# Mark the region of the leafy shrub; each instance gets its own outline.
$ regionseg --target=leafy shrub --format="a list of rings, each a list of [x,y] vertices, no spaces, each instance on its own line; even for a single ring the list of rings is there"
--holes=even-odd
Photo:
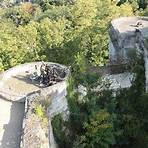
[[[53,131],[54,135],[59,147],[62,148],[67,148],[71,147],[72,142],[70,137],[69,132],[67,129],[66,122],[64,121],[63,120],[61,116],[62,115],[56,115],[52,120],[51,125],[52,123]]]

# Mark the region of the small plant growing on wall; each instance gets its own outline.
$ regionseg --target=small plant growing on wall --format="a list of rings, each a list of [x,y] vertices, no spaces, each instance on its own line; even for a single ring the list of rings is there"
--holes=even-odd
[[[40,105],[36,105],[35,110],[34,108],[35,113],[38,117],[43,118],[45,113],[44,112],[44,108],[39,104]]]
[[[37,97],[34,103],[33,104],[34,108],[33,106],[33,113],[36,115],[42,120],[45,118],[48,118],[46,117],[47,115],[46,116],[47,110],[51,103],[51,97],[52,96],[48,95],[45,97],[41,96],[43,97]]]

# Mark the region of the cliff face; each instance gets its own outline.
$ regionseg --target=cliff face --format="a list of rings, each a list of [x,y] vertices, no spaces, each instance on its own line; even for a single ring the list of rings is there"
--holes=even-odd
[[[148,17],[122,17],[124,18],[119,18],[114,20],[111,22],[111,26],[109,30],[110,40],[109,46],[110,64],[112,65],[129,64],[134,58],[136,54],[142,53],[144,57],[145,65],[146,91],[148,91]]]

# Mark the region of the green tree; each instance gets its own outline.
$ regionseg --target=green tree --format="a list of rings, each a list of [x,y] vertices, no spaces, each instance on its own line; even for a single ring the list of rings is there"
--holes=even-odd
[[[17,26],[21,25],[25,25],[29,23],[32,20],[38,15],[41,13],[41,10],[38,5],[33,4],[29,3],[22,3],[22,4],[8,8],[5,9],[2,17],[8,18],[12,20],[16,25]]]
[[[14,30],[16,30],[16,28],[14,24],[10,21],[5,20],[1,20],[0,25],[0,52],[1,66],[2,64],[0,71],[6,69],[15,65],[21,61],[22,59],[22,58],[19,53],[22,51],[20,50],[18,50],[17,42],[17,38],[16,38]]]
[[[87,58],[84,59],[88,61],[86,62],[95,65],[101,65],[105,64],[107,59],[108,59],[108,31],[109,25],[112,19],[115,18],[122,16],[129,16],[133,15],[132,8],[131,6],[127,4],[123,5],[120,7],[116,6],[116,3],[113,3],[109,0],[102,1],[100,0],[99,1],[93,0],[93,2],[90,9],[87,10],[88,5],[84,0],[83,2],[86,6],[86,10],[81,10],[83,12],[75,13],[76,16],[74,17],[73,21],[77,25],[73,25],[75,26],[72,33],[72,37],[75,37],[75,40],[73,40],[77,46],[75,50],[77,50],[79,55],[82,51],[81,55],[84,54],[82,55]],[[77,9],[78,11],[82,7],[79,3],[75,6],[78,6],[73,10]],[[78,22],[79,24],[76,23],[77,19],[78,16]],[[79,18],[79,14],[84,14],[82,15]],[[87,15],[87,12],[91,13],[89,14],[91,15]],[[87,21],[87,24],[83,23]],[[79,5],[80,8],[78,8]],[[91,11],[93,12],[88,12]]]
[[[113,126],[111,116],[109,113],[104,110],[100,110],[99,112],[95,113],[94,113],[90,116],[89,121],[84,123],[84,127],[83,127],[85,131],[84,135],[78,137],[78,142],[77,140],[74,144],[74,147],[76,148],[80,147],[81,148],[94,148],[98,147],[103,148],[109,148],[109,147],[112,143],[113,145],[115,141],[113,133]]]
[[[147,0],[120,0],[118,3],[118,5],[120,5],[126,2],[129,2],[131,4],[135,11],[138,9],[143,8],[141,9],[145,9],[146,8],[148,3],[147,4]]]
[[[19,47],[20,51],[22,49],[23,52],[21,56],[23,57],[23,61],[26,62],[38,60],[42,60],[41,59],[39,56],[40,49],[39,47],[40,43],[39,45],[39,39],[38,26],[39,24],[35,22],[32,22],[27,25],[25,26],[19,26],[16,31],[17,43]]]
[[[64,59],[62,51],[60,51],[60,47],[62,47],[64,38],[64,34],[66,25],[65,26],[66,22],[64,18],[62,18],[57,21],[52,21],[52,20],[48,18],[44,18],[40,23],[38,28],[39,36],[40,48],[42,52],[42,54],[46,55],[47,59],[47,60],[55,62],[61,61],[63,60],[59,58],[63,58]]]

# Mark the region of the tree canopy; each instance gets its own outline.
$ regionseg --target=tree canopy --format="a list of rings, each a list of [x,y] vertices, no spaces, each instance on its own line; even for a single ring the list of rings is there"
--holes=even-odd
[[[108,60],[108,44],[109,40],[108,29],[109,29],[111,20],[119,17],[126,16],[143,15],[148,16],[147,0],[121,0],[117,2],[116,0],[36,0],[32,0],[32,3],[19,0],[10,1],[8,0],[1,0],[0,7],[0,72],[21,63],[45,60],[43,61],[55,62],[69,66],[71,66],[71,76],[69,81],[68,94],[68,99],[71,116],[67,124],[58,116],[53,119],[54,131],[56,134],[56,139],[60,147],[67,148],[73,147],[76,148],[119,148],[125,147],[134,148],[146,148],[148,144],[147,127],[147,110],[148,112],[147,96],[144,92],[143,79],[143,67],[139,67],[140,73],[130,89],[119,92],[119,96],[114,97],[110,91],[103,91],[100,93],[92,91],[93,86],[96,86],[99,78],[95,75],[88,73],[86,69],[90,66],[101,66],[106,64]],[[79,101],[77,89],[79,84],[83,84],[88,89],[88,94],[84,97],[84,101]],[[63,125],[67,131],[60,131]]]
[[[0,8],[0,15],[1,23],[0,21],[1,29],[0,27],[1,37],[1,48],[2,54],[0,55],[1,67],[1,71],[17,64],[27,62],[27,61],[44,60],[62,63],[68,65],[72,64],[75,60],[78,61],[77,58],[80,55],[85,58],[86,62],[96,65],[100,65],[104,64],[108,58],[108,35],[107,30],[109,26],[110,21],[114,18],[121,16],[128,16],[133,15],[132,7],[128,4],[124,4],[119,7],[115,3],[108,0],[100,1],[102,0],[87,0],[89,1],[81,0],[73,1],[73,3],[69,3],[57,4],[50,1],[40,1],[36,3],[23,3],[9,7],[4,8]]]

